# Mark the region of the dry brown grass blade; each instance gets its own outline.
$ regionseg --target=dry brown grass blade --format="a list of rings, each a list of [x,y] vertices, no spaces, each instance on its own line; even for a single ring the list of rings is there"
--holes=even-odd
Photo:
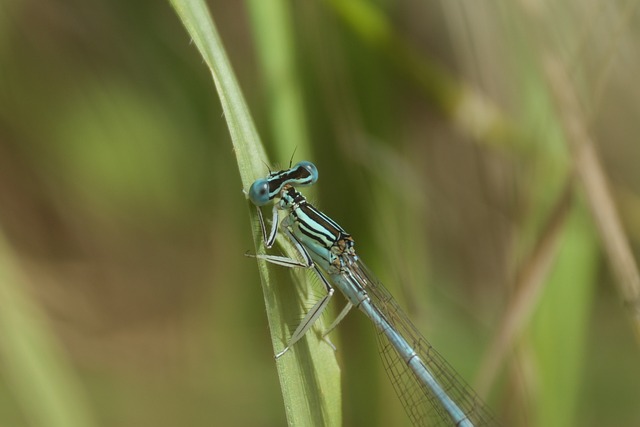
[[[630,314],[635,328],[636,336],[640,341],[640,305],[638,299],[640,295],[640,274],[622,225],[610,191],[606,181],[606,177],[594,146],[594,142],[588,131],[583,111],[564,68],[558,61],[552,58],[547,58],[544,64],[547,79],[556,102],[556,106],[563,125],[566,139],[572,154],[575,170],[583,185],[589,206],[603,244],[622,299]]]

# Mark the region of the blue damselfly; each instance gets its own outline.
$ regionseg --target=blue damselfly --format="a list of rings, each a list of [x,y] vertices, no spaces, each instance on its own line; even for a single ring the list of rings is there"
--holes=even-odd
[[[271,248],[278,230],[278,211],[287,212],[279,225],[282,232],[294,246],[301,257],[301,261],[283,256],[260,254],[254,256],[282,266],[309,268],[315,271],[326,290],[326,295],[320,299],[306,315],[282,351],[275,358],[283,356],[296,342],[302,338],[323,312],[337,287],[349,302],[328,329],[329,332],[343,319],[352,307],[357,307],[371,319],[376,327],[379,346],[387,373],[413,424],[417,426],[452,426],[467,427],[497,425],[491,413],[475,393],[445,360],[416,329],[390,294],[358,257],[355,251],[353,238],[341,226],[310,204],[294,186],[313,184],[317,179],[317,169],[310,162],[301,162],[293,168],[271,174],[265,179],[256,181],[249,192],[249,197],[258,208],[277,198],[271,230],[268,234],[261,213],[259,217],[266,246]]]

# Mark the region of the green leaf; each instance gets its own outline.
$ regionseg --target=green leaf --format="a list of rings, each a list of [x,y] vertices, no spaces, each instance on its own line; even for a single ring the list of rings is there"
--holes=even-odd
[[[267,173],[265,165],[266,155],[214,24],[204,2],[200,0],[171,0],[172,4],[211,71],[228,125],[244,188],[248,189],[251,183],[259,177],[264,177]],[[328,344],[320,339],[319,334],[309,333],[286,354],[276,361],[289,426],[306,426],[341,425],[340,402],[341,398],[339,370],[333,351]],[[292,288],[278,285],[274,279],[275,268],[260,260],[258,263],[273,345],[276,352],[282,349],[287,336],[287,320],[291,318],[294,309],[299,316],[308,306],[306,293],[296,294]],[[248,203],[256,251],[262,253],[264,248],[255,209]],[[286,255],[295,256],[294,250],[279,239]]]

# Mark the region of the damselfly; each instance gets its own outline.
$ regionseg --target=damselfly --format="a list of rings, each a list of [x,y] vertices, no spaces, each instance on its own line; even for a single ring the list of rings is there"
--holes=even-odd
[[[475,393],[443,358],[416,329],[390,294],[356,255],[353,238],[334,221],[307,202],[303,195],[295,189],[294,185],[310,185],[317,180],[317,170],[310,162],[302,162],[293,168],[270,174],[267,178],[254,182],[248,196],[258,208],[279,197],[274,207],[273,223],[269,235],[260,212],[259,216],[266,247],[272,247],[278,228],[278,210],[287,212],[280,225],[282,232],[294,246],[303,261],[281,256],[260,254],[255,256],[269,262],[291,268],[301,267],[314,269],[326,290],[326,295],[318,301],[304,318],[285,347],[276,357],[281,357],[303,336],[323,312],[336,288],[342,292],[348,301],[347,305],[328,329],[332,330],[354,306],[364,312],[375,324],[381,354],[387,373],[413,424],[417,426],[454,426],[467,427],[497,425],[492,415]]]

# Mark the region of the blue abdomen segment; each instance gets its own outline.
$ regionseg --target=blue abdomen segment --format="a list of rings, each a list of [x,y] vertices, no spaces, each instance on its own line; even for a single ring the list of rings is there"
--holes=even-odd
[[[433,408],[437,411],[445,411],[455,426],[466,427],[474,427],[465,414],[449,396],[429,370],[424,362],[414,349],[415,345],[409,343],[393,328],[389,322],[379,310],[373,306],[370,300],[366,298],[359,307],[374,323],[380,334],[379,340],[383,358],[390,349],[384,347],[390,344],[413,374],[419,379],[417,383],[426,388],[425,393],[433,399]],[[420,408],[414,407],[407,407],[408,400],[403,400],[406,409],[412,419],[417,420],[421,419]],[[394,382],[399,380],[394,372],[388,371]],[[402,370],[403,368],[400,364],[397,369]]]

